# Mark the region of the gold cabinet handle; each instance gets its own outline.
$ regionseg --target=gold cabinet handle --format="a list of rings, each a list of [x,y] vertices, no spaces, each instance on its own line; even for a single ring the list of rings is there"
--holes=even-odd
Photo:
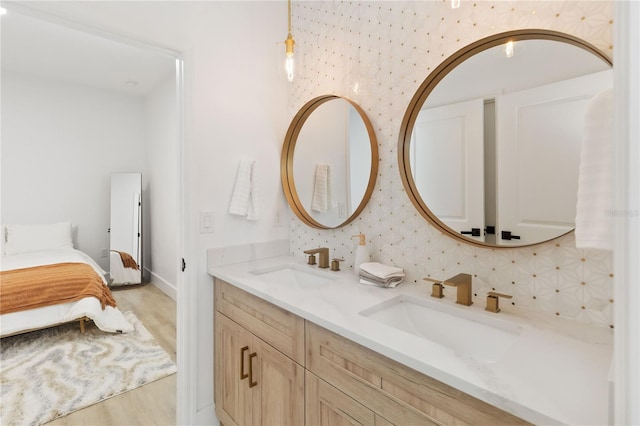
[[[259,383],[256,383],[258,382],[253,380],[253,362],[252,360],[258,355],[254,352],[250,354],[249,355],[249,386],[250,388],[254,387]]]
[[[243,371],[245,370],[244,363],[244,353],[250,348],[247,346],[245,346],[241,348],[240,353],[241,360],[240,369],[240,379],[243,380],[245,379],[250,376]]]

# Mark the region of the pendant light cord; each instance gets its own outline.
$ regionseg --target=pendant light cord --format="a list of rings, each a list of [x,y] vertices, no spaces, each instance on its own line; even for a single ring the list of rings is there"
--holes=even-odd
[[[293,0],[288,0],[288,32],[290,35],[291,31],[291,1]]]

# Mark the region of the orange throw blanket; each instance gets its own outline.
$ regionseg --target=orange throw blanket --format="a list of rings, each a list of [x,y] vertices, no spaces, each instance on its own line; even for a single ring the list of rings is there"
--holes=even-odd
[[[125,252],[118,251],[116,250],[111,250],[119,254],[124,267],[133,269],[138,270],[139,268],[136,262],[131,255]]]
[[[83,263],[61,263],[57,264],[40,266],[4,271],[0,272],[0,314],[3,314],[76,301],[86,297],[95,297],[99,299],[103,310],[107,305],[115,307],[116,303],[112,296],[110,291],[92,267]]]

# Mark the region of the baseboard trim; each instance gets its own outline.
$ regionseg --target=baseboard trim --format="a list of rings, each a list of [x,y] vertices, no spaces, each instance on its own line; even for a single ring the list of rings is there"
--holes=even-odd
[[[150,283],[155,286],[172,299],[177,302],[177,291],[176,286],[170,283],[149,269],[145,268],[145,270],[151,276]]]

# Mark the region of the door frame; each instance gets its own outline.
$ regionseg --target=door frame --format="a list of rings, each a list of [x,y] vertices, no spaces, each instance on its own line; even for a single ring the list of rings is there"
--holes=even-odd
[[[184,59],[190,56],[189,52],[179,51],[146,41],[134,38],[129,35],[108,30],[68,19],[64,17],[65,9],[43,9],[27,3],[6,2],[12,11],[113,41],[139,48],[158,52],[174,58],[176,62],[176,105],[177,111],[176,160],[178,164],[178,173],[177,198],[180,202],[177,221],[177,252],[180,259],[176,259],[176,281],[176,357],[177,361],[176,410],[176,424],[193,424],[196,416],[196,351],[189,349],[195,347],[197,341],[196,314],[189,306],[196,306],[196,287],[185,283],[196,283],[196,268],[192,267],[180,272],[183,260],[189,265],[195,258],[195,242],[189,231],[192,223],[190,212],[196,211],[193,206],[194,191],[190,191],[192,179],[187,166],[189,159],[186,134],[185,109],[190,103],[190,80],[184,66],[192,62]]]

